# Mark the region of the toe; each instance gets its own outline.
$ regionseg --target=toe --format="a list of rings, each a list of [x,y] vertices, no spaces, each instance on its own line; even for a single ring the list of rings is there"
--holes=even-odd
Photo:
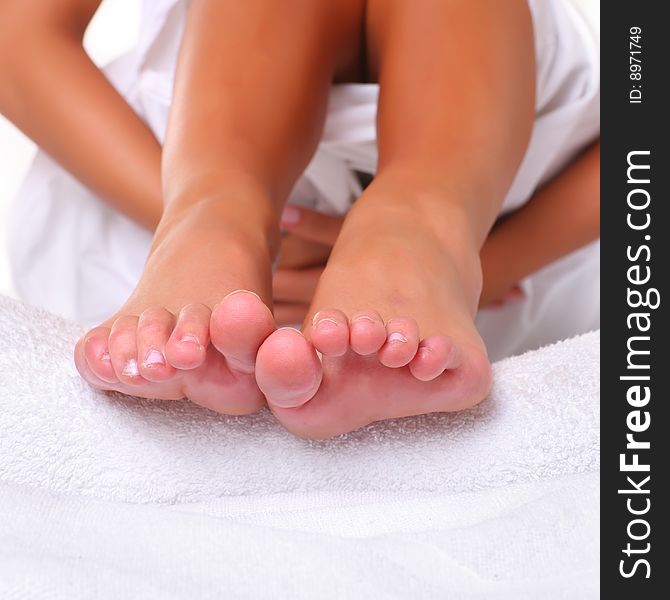
[[[253,373],[255,368],[256,356],[260,346],[276,328],[271,311],[255,293],[244,290],[238,290],[225,297],[214,309],[211,316],[210,329],[212,343],[225,358],[231,370],[247,373]]]
[[[144,310],[139,318],[137,329],[137,349],[140,374],[148,381],[157,382],[165,381],[174,375],[176,371],[173,366],[168,363],[165,354],[165,349],[174,325],[174,315],[162,307],[154,307]]]
[[[419,342],[419,332],[417,323],[414,319],[406,318],[395,318],[388,321],[386,328],[386,340],[383,346],[378,352],[379,361],[385,366],[392,368],[397,368],[405,366],[413,359],[417,351]]]
[[[112,364],[109,349],[109,344],[110,328],[100,326],[89,331],[80,341],[82,348],[82,357],[86,360],[87,366],[95,377],[107,383],[117,383],[118,379]],[[82,363],[80,373],[86,378],[85,374],[81,371],[87,371],[86,367]]]
[[[120,317],[113,324],[109,337],[109,353],[111,358],[111,362],[117,377],[120,382],[131,386],[136,386],[145,382],[140,373],[137,357],[137,333],[138,317],[129,315]]]
[[[324,355],[336,357],[344,355],[347,351],[349,347],[349,333],[348,320],[342,311],[335,309],[326,309],[318,312],[314,315],[309,333],[310,340],[316,349]]]
[[[312,398],[318,389],[323,375],[321,363],[312,344],[297,330],[290,328],[282,328],[271,334],[261,346],[258,352],[256,366],[256,382],[265,396],[270,407],[291,408],[300,406]]]
[[[74,353],[74,359],[75,365],[79,373],[86,382],[95,388],[104,389],[110,389],[110,383],[101,379],[92,369],[89,363],[89,360],[86,355],[86,341],[87,335],[80,337],[75,346]],[[114,377],[116,383],[116,378],[111,367],[111,362],[107,361],[109,364],[109,369],[111,373],[110,377]],[[105,336],[105,351],[108,354],[106,349],[107,345]],[[98,360],[96,356],[91,358],[94,361]]]
[[[461,359],[461,355],[458,346],[454,343],[452,339],[446,336],[431,336],[422,341],[419,345],[417,353],[409,364],[409,370],[416,379],[423,381],[430,381],[438,377],[447,369],[455,369],[460,365]]]
[[[211,314],[210,309],[203,304],[190,304],[183,307],[179,313],[176,324],[165,346],[165,352],[168,363],[174,368],[186,370],[194,369],[202,365],[205,360],[209,341],[209,325]]]
[[[384,323],[380,315],[375,311],[366,311],[354,314],[351,320],[350,329],[350,344],[353,351],[358,354],[364,356],[378,352],[385,342],[387,333]]]

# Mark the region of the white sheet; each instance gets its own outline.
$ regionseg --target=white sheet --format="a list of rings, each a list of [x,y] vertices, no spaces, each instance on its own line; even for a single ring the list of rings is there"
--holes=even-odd
[[[494,392],[480,407],[459,414],[426,416],[376,424],[337,439],[318,443],[298,440],[282,430],[267,411],[248,417],[223,417],[183,402],[152,402],[96,393],[79,379],[71,363],[71,348],[79,327],[7,299],[0,299],[0,432],[0,598],[345,598],[596,598],[598,593],[599,337],[596,332],[496,364]]]

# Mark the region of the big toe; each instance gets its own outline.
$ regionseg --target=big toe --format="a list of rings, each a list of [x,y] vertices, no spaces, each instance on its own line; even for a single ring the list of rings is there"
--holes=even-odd
[[[291,408],[301,406],[311,399],[319,388],[323,375],[322,365],[312,344],[297,330],[290,328],[282,328],[270,335],[261,346],[257,354],[256,371],[256,382],[265,396],[270,407]]]
[[[249,373],[254,373],[258,350],[266,339],[276,328],[271,311],[255,293],[244,290],[238,290],[227,295],[213,310],[210,325],[210,334],[212,343],[225,358],[231,370]]]

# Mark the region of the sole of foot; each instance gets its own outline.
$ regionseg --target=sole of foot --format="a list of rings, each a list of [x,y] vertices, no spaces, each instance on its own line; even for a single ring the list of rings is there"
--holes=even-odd
[[[420,339],[418,324],[411,318],[394,318],[384,322],[375,310],[358,312],[349,319],[340,311],[333,309],[319,312],[315,317],[309,340],[297,330],[279,329],[264,341],[258,352],[256,374],[258,385],[265,395],[270,408],[284,427],[299,437],[310,439],[322,439],[349,432],[376,421],[428,413],[457,411],[472,407],[485,398],[491,386],[490,365],[483,346],[438,335]]]

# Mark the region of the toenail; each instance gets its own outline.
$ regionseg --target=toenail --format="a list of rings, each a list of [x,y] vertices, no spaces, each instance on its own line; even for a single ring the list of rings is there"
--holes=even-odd
[[[405,343],[409,340],[401,333],[399,332],[393,332],[389,334],[388,339],[389,342],[398,342]]]
[[[276,330],[279,331],[290,331],[300,336],[301,337],[305,337],[302,333],[298,328],[290,326],[284,326],[286,327],[281,327]]]
[[[179,345],[188,345],[197,346],[198,349],[202,349],[202,346],[197,336],[190,334],[185,334],[179,341]]]
[[[146,358],[144,362],[144,366],[149,368],[157,366],[163,366],[166,364],[165,359],[162,353],[156,349],[152,349],[147,353]]]
[[[338,320],[335,317],[328,315],[326,311],[319,311],[315,313],[312,319],[312,325],[315,326],[322,321],[328,321],[334,324],[339,324]]]
[[[352,323],[355,323],[361,321],[365,321],[373,323],[377,322],[372,317],[365,315],[360,315],[358,316],[357,316],[352,319]]]
[[[225,300],[231,296],[236,294],[243,293],[251,294],[258,298],[262,303],[262,300],[258,294],[252,291],[244,289],[237,289],[227,294],[223,299],[224,300]]]
[[[313,327],[320,330],[324,330],[331,329],[339,327],[339,322],[335,319],[331,317],[326,317],[316,318],[313,321]]]
[[[135,377],[139,376],[138,364],[136,359],[133,358],[128,360],[123,369],[122,374],[128,377]]]
[[[299,223],[301,217],[301,213],[299,209],[294,206],[288,205],[284,207],[284,208],[280,218],[280,223],[283,225],[295,225]]]

